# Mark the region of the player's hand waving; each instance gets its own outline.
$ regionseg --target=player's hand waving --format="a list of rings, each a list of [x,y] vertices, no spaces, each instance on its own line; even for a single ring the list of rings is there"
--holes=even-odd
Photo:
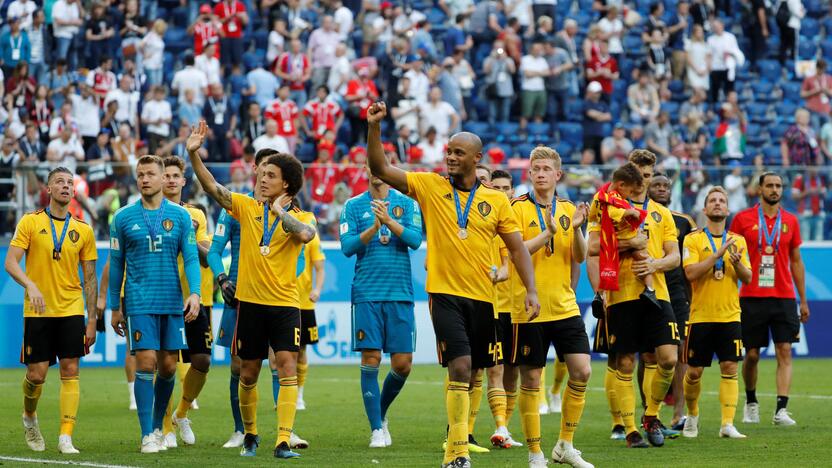
[[[111,321],[111,325],[117,335],[124,337],[126,333],[126,323],[123,314],[122,310],[112,310]]]
[[[235,297],[236,293],[236,284],[228,278],[228,277],[224,272],[217,277],[217,281],[220,287],[223,299],[226,304],[233,307],[237,306],[237,301]]]
[[[387,116],[387,110],[386,105],[383,101],[379,101],[372,104],[369,108],[367,112],[367,120],[369,124],[378,124]]]
[[[572,223],[573,229],[578,229],[585,223],[588,218],[589,209],[589,205],[587,203],[583,202],[576,205],[576,209],[573,215],[572,219]]]
[[[200,120],[196,127],[192,127],[191,134],[186,141],[186,150],[190,153],[194,153],[200,149],[203,145],[208,132],[208,128],[205,120]]]
[[[528,316],[529,321],[533,320],[538,317],[540,310],[540,305],[537,293],[528,291],[527,292],[525,300],[525,305]]]
[[[198,294],[191,294],[185,302],[184,307],[184,318],[185,322],[191,322],[197,318],[200,309],[199,298]]]
[[[37,314],[41,314],[45,313],[45,300],[43,295],[33,282],[27,289],[27,294],[35,313]]]

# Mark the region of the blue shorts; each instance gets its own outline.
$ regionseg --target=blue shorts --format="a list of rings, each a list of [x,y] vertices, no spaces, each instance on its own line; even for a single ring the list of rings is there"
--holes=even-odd
[[[171,351],[187,349],[184,318],[181,314],[174,315],[127,315],[127,322],[129,341],[129,347],[131,354],[143,350],[160,350]]]
[[[354,351],[367,350],[381,350],[386,353],[413,353],[415,349],[416,334],[413,302],[364,302],[352,305],[352,347]]]
[[[215,342],[217,345],[228,348],[231,348],[233,343],[237,319],[237,308],[233,307],[225,306],[223,312],[218,333]]]

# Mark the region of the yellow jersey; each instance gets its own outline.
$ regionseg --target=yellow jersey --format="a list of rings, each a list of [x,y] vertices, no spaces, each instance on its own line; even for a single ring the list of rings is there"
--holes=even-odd
[[[616,236],[619,239],[631,239],[635,237],[637,232],[624,218],[625,209],[619,208],[608,204],[607,212],[611,219],[615,228]],[[596,192],[592,201],[588,217],[588,223],[591,225],[596,224],[600,227],[601,215],[601,205]],[[616,198],[620,200],[625,201],[618,192],[614,191],[609,195],[613,198]]]
[[[264,233],[264,208],[269,209],[267,205],[244,194],[232,193],[232,216],[239,221],[241,240],[240,245],[239,268],[236,297],[240,301],[263,305],[292,307],[299,308],[299,297],[297,283],[297,262],[303,242],[288,233],[281,219],[278,223],[268,246],[268,254],[262,255],[260,243]],[[285,215],[297,218],[302,211],[297,208],[293,208]],[[268,214],[270,227],[277,217],[269,210]]]
[[[735,239],[735,243],[723,257],[724,265],[724,277],[718,281],[714,276],[714,271],[710,271],[697,280],[691,282],[692,294],[689,323],[718,322],[740,322],[741,311],[739,301],[738,275],[733,265],[730,261],[729,253],[742,251],[741,264],[750,269],[750,262],[747,251],[747,245],[744,237],[726,230],[727,237],[722,236],[712,236],[717,250],[730,238]],[[689,234],[684,238],[683,259],[683,266],[688,266],[701,262],[714,254],[713,249],[705,232],[700,230]]]
[[[647,216],[644,223],[643,230],[648,239],[647,251],[652,258],[657,259],[664,257],[664,243],[668,242],[677,243],[676,228],[672,215],[669,209],[649,199],[647,207]],[[632,257],[625,254],[620,256],[619,283],[619,291],[607,291],[607,306],[630,301],[638,300],[640,295],[644,290],[644,283],[632,273]],[[655,272],[653,284],[658,299],[669,302],[670,300],[664,272]],[[592,218],[588,227],[589,232],[601,232],[600,222]],[[596,195],[592,203],[593,207],[600,203]]]
[[[200,209],[190,204],[181,205],[186,209],[191,216],[196,240],[197,244],[204,242],[211,243],[211,238],[208,233],[206,216]],[[200,290],[200,305],[209,307],[213,305],[213,275],[210,269],[200,266],[201,281]],[[178,264],[181,288],[182,288],[183,302],[189,296],[187,288],[187,280],[185,276],[183,259],[181,253],[178,258]]]
[[[512,285],[510,280],[511,279],[495,284],[495,297],[494,306],[495,318],[500,313],[512,312]],[[507,248],[501,237],[495,238],[494,253],[494,261],[493,265],[500,269],[503,263],[502,259],[509,256]]]
[[[490,303],[494,301],[494,287],[490,280],[490,272],[493,261],[493,246],[495,235],[520,231],[506,195],[499,191],[479,184],[469,213],[466,239],[460,239],[453,187],[448,178],[435,173],[423,173],[407,172],[408,194],[420,204],[425,221],[428,248],[426,289],[428,293],[453,295]],[[461,211],[465,206],[471,192],[457,190]]]
[[[50,216],[43,209],[24,215],[20,220],[9,246],[17,247],[25,251],[25,273],[36,285],[44,297],[45,313],[36,315],[26,292],[24,300],[24,317],[64,317],[84,314],[85,307],[81,280],[79,274],[79,262],[97,260],[97,252],[93,230],[89,225],[75,218],[70,218],[63,244],[59,260],[53,259],[54,243],[50,223]],[[56,236],[60,239],[66,220],[52,217]]]
[[[301,310],[314,310],[315,303],[310,300],[310,294],[313,288],[313,277],[314,263],[320,261],[324,261],[326,257],[322,251],[320,238],[317,233],[312,240],[304,246],[304,257],[305,263],[304,270],[298,278],[298,284],[300,307]],[[304,211],[297,218],[303,222],[315,226],[316,222],[314,214]]]
[[[580,315],[575,293],[571,286],[571,275],[573,266],[572,245],[575,235],[571,221],[576,209],[575,205],[566,200],[557,199],[554,216],[557,222],[556,231],[548,245],[540,249],[531,256],[535,274],[535,281],[541,306],[539,315],[532,323],[556,321]],[[535,201],[526,194],[513,200],[511,205],[523,230],[523,240],[527,241],[539,235],[547,229],[546,222],[547,211],[543,207],[539,207],[544,220],[539,219]],[[524,307],[513,309],[512,323],[527,323],[528,319]],[[525,293],[522,283],[519,288]]]

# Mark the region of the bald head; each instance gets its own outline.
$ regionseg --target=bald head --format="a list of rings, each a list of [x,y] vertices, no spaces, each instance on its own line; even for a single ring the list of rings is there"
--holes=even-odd
[[[460,132],[450,136],[449,143],[453,142],[465,146],[470,150],[474,152],[482,152],[483,144],[480,138],[475,134],[468,132]]]
[[[446,162],[448,173],[451,177],[475,175],[475,165],[481,161],[483,145],[481,139],[475,134],[468,132],[460,132],[452,136],[448,142],[446,157]]]

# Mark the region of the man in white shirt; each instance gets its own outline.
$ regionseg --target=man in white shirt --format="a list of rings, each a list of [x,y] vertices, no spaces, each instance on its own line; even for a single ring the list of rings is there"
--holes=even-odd
[[[107,94],[105,101],[105,107],[109,102],[118,101],[118,109],[115,115],[115,119],[119,124],[127,122],[134,129],[138,129],[138,110],[140,97],[139,94],[131,90],[133,78],[128,75],[123,75],[119,83],[119,88],[111,91]]]
[[[32,26],[33,20],[33,14],[38,8],[33,0],[14,0],[9,5],[7,11],[7,18],[15,17],[19,18],[21,29],[27,30]]]
[[[410,78],[410,95],[420,103],[427,102],[429,89],[430,89],[430,80],[423,70],[423,65],[424,63],[421,57],[417,55],[412,55],[407,58],[406,62],[410,68],[403,76]]]
[[[255,153],[266,148],[273,149],[282,153],[289,153],[289,148],[286,139],[281,136],[277,135],[277,121],[270,119],[266,121],[265,128],[265,133],[254,140],[252,144],[255,150]]]
[[[217,84],[221,82],[220,63],[215,54],[217,42],[216,41],[207,43],[202,51],[204,52],[195,58],[195,67],[205,73],[209,85]]]
[[[397,129],[404,127],[408,128],[410,135],[417,136],[423,132],[419,125],[420,115],[420,103],[413,98],[410,89],[410,78],[404,75],[399,83],[398,94],[399,98],[392,109],[392,116]]]
[[[443,142],[447,142],[448,136],[456,130],[460,120],[459,116],[453,107],[448,103],[441,100],[442,94],[441,89],[435,86],[430,90],[428,103],[424,103],[420,105],[420,114],[427,117],[422,122],[422,131],[423,135],[431,127],[435,129],[437,133],[437,139]]]
[[[707,40],[707,44],[710,50],[711,60],[710,85],[710,102],[715,103],[719,98],[720,88],[724,91],[726,98],[730,91],[734,90],[735,69],[744,63],[744,56],[738,46],[736,37],[732,33],[725,31],[723,22],[716,18],[712,23],[713,33]]]
[[[335,54],[336,59],[329,72],[327,83],[327,87],[334,93],[339,96],[345,96],[347,89],[347,84],[352,77],[353,69],[347,54],[347,46],[343,43],[336,45]]]
[[[76,68],[75,38],[79,32],[80,28],[83,24],[82,15],[82,9],[78,0],[58,0],[54,5],[52,9],[52,13],[53,35],[56,40],[56,53],[58,58],[67,60],[70,69],[73,70]]]
[[[342,0],[334,0],[331,4],[331,8],[334,9],[333,17],[334,21],[337,26],[336,28],[341,37],[342,40],[347,40],[354,27],[354,16],[351,10],[343,5]]]
[[[321,19],[321,27],[313,31],[308,40],[308,53],[311,59],[311,64],[313,71],[311,77],[312,88],[316,89],[320,86],[325,84],[331,68],[335,61],[335,50],[338,44],[343,41],[341,34],[335,29],[335,25],[331,16],[327,15]]]
[[[534,119],[535,122],[541,122],[546,110],[547,97],[544,77],[550,76],[550,69],[547,61],[543,54],[543,44],[539,42],[534,42],[531,48],[530,54],[522,57],[520,66],[522,98],[522,116],[520,120],[520,126],[521,130],[525,129],[529,119]]]
[[[156,155],[156,150],[164,140],[170,136],[170,124],[172,120],[172,111],[170,105],[165,98],[165,88],[161,85],[156,85],[152,91],[152,100],[145,103],[142,110],[141,119],[147,127],[149,152]]]
[[[178,94],[178,99],[180,104],[185,102],[185,91],[189,89],[193,90],[194,96],[194,104],[200,108],[204,105],[206,93],[207,93],[208,79],[205,73],[194,66],[195,60],[193,56],[189,55],[184,58],[185,67],[181,70],[175,73],[171,86],[173,92]]]
[[[83,161],[85,156],[84,150],[79,140],[73,136],[72,130],[66,125],[62,130],[59,137],[52,140],[47,147],[46,159],[52,167],[64,166],[75,174],[78,162]]]
[[[94,144],[100,131],[100,107],[97,100],[93,94],[91,88],[87,85],[82,83],[80,86],[81,95],[75,94],[70,95],[70,100],[72,103],[72,119],[78,127],[78,131],[84,142],[84,146],[88,147]]]

